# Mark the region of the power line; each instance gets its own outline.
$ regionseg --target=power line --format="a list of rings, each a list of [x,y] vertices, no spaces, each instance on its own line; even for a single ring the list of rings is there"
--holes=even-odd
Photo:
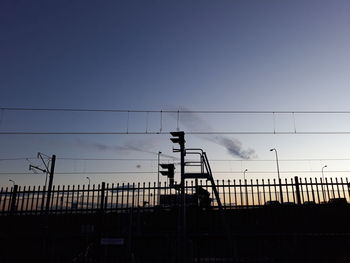
[[[21,157],[17,157],[19,158],[0,158],[0,161],[12,161],[23,160],[36,159],[38,158],[32,157],[25,158]]]
[[[61,158],[57,158],[57,159],[62,160],[79,161],[157,161],[157,159],[145,158],[140,158],[142,159],[136,158],[72,158],[65,157]],[[163,159],[166,160],[173,160],[171,159]]]
[[[144,171],[146,172],[138,171],[114,171],[106,172],[100,171],[102,172],[97,171],[95,172],[55,172],[55,174],[67,175],[82,174],[80,175],[89,174],[155,174],[158,172],[154,171],[156,172]],[[26,175],[29,173],[21,172],[8,172],[10,173],[5,172],[1,172],[0,175]]]
[[[64,157],[57,157],[56,160],[69,161],[152,161],[156,162],[159,160],[155,158],[84,158]],[[350,158],[297,158],[295,159],[279,159],[279,162],[289,162],[310,161],[350,161]],[[211,159],[210,162],[275,162],[275,159]],[[38,159],[35,157],[15,157],[13,158],[0,158],[0,161],[14,161],[29,160]],[[172,158],[163,158],[162,161],[173,161],[176,157]]]
[[[289,162],[308,161],[350,161],[350,158],[318,158],[304,159],[300,158],[302,159],[280,159],[277,161],[282,162]],[[257,160],[251,159],[245,159],[239,160],[233,159],[235,160],[225,159],[213,159],[209,161],[212,162],[276,162],[276,160],[272,159],[255,159]]]
[[[72,175],[76,174],[80,175],[89,174],[97,174],[95,175],[102,174],[155,174],[158,172],[154,171],[89,171],[85,172],[57,172],[54,174],[68,175]],[[311,171],[301,170],[298,170],[294,171],[280,171],[281,174],[286,173],[284,174],[294,173],[292,174],[301,173],[321,173],[321,171]],[[213,173],[224,174],[241,174],[244,172],[240,171],[213,171]],[[250,171],[249,174],[274,174],[277,172],[275,171]],[[1,172],[0,175],[24,175],[29,173],[19,172]],[[350,173],[350,170],[335,170],[331,171],[327,171],[327,174],[334,173]]]
[[[249,111],[231,110],[137,110],[115,109],[102,109],[80,108],[38,108],[16,107],[0,107],[0,110],[9,111],[45,111],[68,112],[104,112],[127,113],[191,113],[224,114],[350,114],[350,111],[270,111],[257,111],[253,110]]]
[[[168,113],[177,114],[177,127],[179,127],[180,114],[272,114],[274,122],[272,130],[258,131],[234,131],[230,130],[224,131],[216,131],[196,130],[198,131],[183,130],[189,135],[268,135],[293,135],[297,134],[302,135],[344,135],[350,134],[350,131],[346,130],[341,131],[302,131],[296,129],[295,114],[350,114],[350,111],[241,111],[201,110],[136,110],[114,109],[100,109],[78,108],[37,108],[15,107],[1,107],[0,109],[3,114],[6,111],[37,111],[60,112],[102,112],[123,113],[127,113],[127,121],[125,129],[118,131],[54,131],[39,131],[7,130],[0,131],[0,135],[160,135],[164,134],[168,135],[170,131],[163,131],[163,113]],[[145,130],[135,131],[130,131],[129,126],[129,119],[130,113],[146,113],[147,117]],[[290,131],[276,131],[275,116],[277,114],[292,114],[294,129]],[[149,131],[148,122],[148,117],[149,113],[159,114],[160,125],[152,131]]]
[[[157,161],[157,159],[147,158],[76,158],[66,157],[62,157],[60,158],[56,158],[56,160],[71,161]],[[0,158],[0,161],[12,161],[25,160],[29,160],[38,159],[35,157],[29,157],[27,158],[20,157],[16,158]],[[172,158],[163,158],[164,161],[167,161],[177,159],[176,157]]]
[[[130,158],[77,158],[61,157],[63,158],[58,158],[56,159],[63,160],[76,160],[97,161],[153,161],[157,162],[159,160],[155,158],[146,159]],[[350,161],[350,158],[301,158],[299,159],[279,159],[279,162],[283,162],[283,161],[287,162],[308,161]],[[277,160],[273,159],[221,159],[211,159],[210,162],[274,162]],[[163,158],[164,162],[165,161],[173,160],[173,158]]]
[[[185,131],[187,135],[349,135],[350,131],[301,131],[303,132],[297,131],[287,131],[283,132],[275,131]],[[163,132],[165,131],[153,132],[131,132],[127,131],[113,132],[73,132],[69,131],[61,132],[57,132],[53,131],[49,132],[45,132],[39,131],[40,132],[10,131],[1,131],[0,135],[168,135],[172,131]]]

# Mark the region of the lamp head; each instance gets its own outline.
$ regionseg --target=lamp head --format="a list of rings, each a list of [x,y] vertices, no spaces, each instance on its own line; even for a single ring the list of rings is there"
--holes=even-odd
[[[274,149],[270,149],[270,151],[274,151]]]

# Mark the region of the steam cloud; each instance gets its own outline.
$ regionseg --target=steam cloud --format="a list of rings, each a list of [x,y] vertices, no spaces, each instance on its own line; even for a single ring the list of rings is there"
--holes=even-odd
[[[217,144],[224,147],[228,152],[230,154],[235,157],[239,157],[243,159],[249,159],[257,157],[254,149],[243,149],[242,143],[237,139],[233,138],[233,139],[226,136],[220,135],[212,136],[204,135],[200,137],[206,140]],[[192,130],[202,130],[213,131],[212,127],[206,122],[194,113],[186,113],[181,116],[180,121],[181,124]],[[182,108],[182,110],[188,111],[188,109]]]
[[[79,139],[76,141],[79,146],[95,149],[101,151],[135,151],[154,154],[155,153],[147,149],[152,148],[153,144],[151,141],[137,141],[127,142],[122,145],[109,145],[97,142],[89,141]]]
[[[242,144],[239,140],[235,139],[233,139],[223,136],[215,136],[211,141],[226,148],[227,150],[231,155],[240,157],[243,159],[250,159],[254,157],[256,157],[255,151],[254,150],[249,148],[250,149],[245,150],[242,148]],[[207,140],[209,139],[208,137]]]
[[[111,151],[116,152],[125,151],[123,152],[133,151],[152,154],[154,155],[158,155],[158,152],[152,151],[148,149],[156,148],[157,147],[154,141],[148,140],[129,141],[124,143],[123,145],[109,145],[97,142],[89,141],[78,139],[77,141],[76,139],[76,144],[81,147],[99,150],[100,151]],[[168,158],[174,159],[178,159],[176,157],[162,153],[162,156]]]

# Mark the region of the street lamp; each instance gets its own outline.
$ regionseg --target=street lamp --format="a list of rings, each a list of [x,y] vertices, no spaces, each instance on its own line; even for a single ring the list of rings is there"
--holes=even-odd
[[[248,170],[249,169],[245,169],[243,173],[245,186],[246,198],[246,205],[248,206],[249,205],[248,200],[248,194],[247,183],[245,178],[245,174]]]
[[[244,179],[245,182],[245,174],[248,170],[249,169],[245,169],[243,173]]]
[[[279,183],[280,193],[280,198],[282,204],[283,202],[283,198],[282,187],[281,182],[279,169],[278,158],[277,150],[274,148],[272,149],[270,149],[270,151],[274,151],[275,153],[276,158],[277,170]]]
[[[86,179],[88,180],[88,184],[90,187],[90,181],[91,181],[89,177],[86,177]]]
[[[160,203],[160,188],[159,190],[160,183],[159,179],[160,169],[159,171],[160,163],[160,156],[162,152],[160,150],[158,153],[158,167],[157,180],[158,194],[157,193],[158,197],[158,203]]]
[[[324,176],[324,168],[328,167],[326,166],[328,165],[324,165],[321,170],[322,174],[322,192],[324,201],[323,199],[324,203],[325,202],[326,196],[325,197],[324,186],[325,181]]]
[[[13,186],[15,186],[15,181],[10,179],[8,180],[13,183]]]
[[[325,167],[326,169],[327,165],[324,165],[322,168],[322,179],[324,182],[324,171],[323,171]]]

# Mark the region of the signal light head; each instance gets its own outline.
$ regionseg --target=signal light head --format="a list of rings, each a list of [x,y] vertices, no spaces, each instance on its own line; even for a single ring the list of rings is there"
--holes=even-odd
[[[170,138],[170,140],[174,143],[180,143],[180,139],[178,138]]]
[[[176,132],[171,132],[169,133],[173,136],[181,137],[179,136],[184,136],[184,132],[182,131],[178,131]]]
[[[164,169],[168,169],[164,171],[160,171],[161,174],[168,177],[169,179],[173,179],[174,177],[174,172],[175,168],[174,164],[160,164],[160,166]]]
[[[179,143],[180,145],[184,145],[185,141],[184,136],[185,133],[183,131],[179,131],[177,132],[170,132],[171,135],[175,137],[176,138],[170,138],[170,140],[174,143]]]
[[[174,164],[160,164],[161,167],[165,169],[175,169],[175,168]]]

